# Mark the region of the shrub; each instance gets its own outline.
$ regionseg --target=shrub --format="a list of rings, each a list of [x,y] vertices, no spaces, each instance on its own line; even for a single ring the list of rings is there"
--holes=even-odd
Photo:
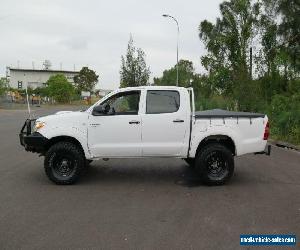
[[[49,96],[53,97],[56,101],[62,103],[66,103],[70,101],[74,93],[74,87],[68,82],[66,77],[65,76],[61,74],[59,74],[51,76],[47,82],[48,88],[48,92]]]

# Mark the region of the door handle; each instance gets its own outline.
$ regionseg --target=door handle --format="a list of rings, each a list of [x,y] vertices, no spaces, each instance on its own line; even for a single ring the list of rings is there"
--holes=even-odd
[[[176,119],[172,121],[175,123],[183,123],[185,121],[180,119]]]
[[[129,121],[129,124],[139,124],[141,122],[137,121],[133,120],[134,121]]]

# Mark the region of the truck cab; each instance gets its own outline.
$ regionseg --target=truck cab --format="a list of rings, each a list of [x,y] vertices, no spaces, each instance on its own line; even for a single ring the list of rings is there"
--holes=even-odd
[[[89,120],[88,135],[88,146],[92,157],[155,157],[159,156],[164,157],[186,157],[189,144],[190,124],[191,114],[189,98],[189,94],[186,88],[166,87],[141,87],[139,88],[128,88],[122,89],[106,97],[87,111],[90,115],[88,119]],[[96,110],[100,105],[100,112]]]

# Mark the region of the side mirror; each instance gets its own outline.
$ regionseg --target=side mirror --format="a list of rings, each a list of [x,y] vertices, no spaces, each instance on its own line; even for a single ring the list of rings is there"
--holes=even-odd
[[[108,113],[110,109],[110,105],[106,103],[106,104],[96,106],[93,108],[92,115],[97,116],[99,116],[104,115]]]

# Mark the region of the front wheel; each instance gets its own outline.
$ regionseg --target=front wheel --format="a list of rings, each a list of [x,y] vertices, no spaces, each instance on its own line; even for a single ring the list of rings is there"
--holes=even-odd
[[[75,183],[79,178],[85,165],[85,157],[82,151],[77,146],[72,143],[68,142],[59,142],[50,147],[45,156],[44,165],[46,174],[50,180],[57,184],[63,184],[63,185]]]
[[[207,145],[197,153],[196,159],[195,168],[203,182],[209,185],[221,185],[226,183],[232,177],[234,170],[234,160],[232,152],[227,148],[223,144],[213,143]]]

